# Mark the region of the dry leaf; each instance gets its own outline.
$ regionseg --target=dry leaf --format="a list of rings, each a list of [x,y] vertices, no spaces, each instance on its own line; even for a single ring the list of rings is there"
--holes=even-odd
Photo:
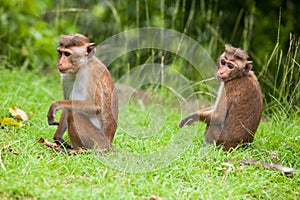
[[[38,141],[38,143],[42,143],[58,152],[68,153],[69,156],[80,154],[84,153],[85,151],[81,149],[75,150],[71,150],[69,151],[65,149],[56,143],[51,142],[46,140],[47,139],[41,138]]]
[[[158,196],[152,195],[150,196],[150,200],[164,200],[164,199]]]
[[[84,150],[80,149],[76,150],[73,150],[69,151],[68,155],[70,156],[84,153]]]
[[[0,118],[0,124],[3,125],[14,126],[23,127],[23,123],[21,122],[17,122],[13,120],[15,119],[11,118]]]
[[[51,148],[56,150],[57,151],[61,151],[64,149],[61,149],[59,145],[55,143],[53,143],[49,141],[45,140],[47,139],[41,138],[38,140],[38,143],[42,143]]]
[[[10,108],[10,110],[9,110],[12,116],[16,118],[17,119],[25,121],[29,119],[26,113],[22,110],[16,107],[12,107],[14,108]]]

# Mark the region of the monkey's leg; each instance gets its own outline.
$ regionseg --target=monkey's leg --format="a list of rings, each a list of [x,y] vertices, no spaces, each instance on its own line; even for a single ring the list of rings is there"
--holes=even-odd
[[[209,125],[208,123],[206,129],[205,134],[205,138],[206,142],[212,144],[218,141],[221,134],[221,130],[222,132],[220,125]]]
[[[225,134],[222,129],[222,125],[210,125],[208,124],[206,128],[205,137],[206,142],[211,144],[215,144],[214,143],[218,146],[222,146],[224,150],[228,151],[229,150],[232,148],[234,148],[242,142],[240,141],[235,140],[229,141],[224,139],[223,135],[225,135]]]
[[[74,149],[84,148],[93,149],[107,150],[111,147],[111,143],[109,139],[104,135],[103,131],[95,127],[95,126],[85,114],[78,112],[69,112],[68,117],[68,134],[71,142]]]
[[[228,139],[229,137],[227,133],[227,138],[226,135],[224,134],[222,133],[217,142],[217,145],[223,145],[224,149],[228,151],[229,150],[232,148],[236,148],[239,144],[241,148],[243,146],[246,144],[251,142],[249,141],[242,140],[245,138],[235,138],[233,134],[230,138],[230,140]],[[224,135],[225,135],[226,136],[222,136]]]
[[[62,145],[66,148],[68,149],[72,149],[72,147],[64,141],[63,137],[65,130],[66,132],[67,126],[67,117],[68,111],[65,109],[64,109],[61,115],[59,122],[59,124],[53,137],[54,140],[56,144],[61,145]]]

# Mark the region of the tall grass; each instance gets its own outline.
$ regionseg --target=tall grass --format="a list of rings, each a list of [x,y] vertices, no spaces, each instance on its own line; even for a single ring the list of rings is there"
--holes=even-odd
[[[15,2],[5,0],[0,8],[3,13],[3,22],[0,27],[8,31],[0,35],[1,44],[8,47],[9,52],[2,50],[0,60],[3,65],[10,68],[22,66],[31,70],[38,69],[45,72],[56,65],[55,48],[59,35],[76,32],[80,32],[88,36],[93,42],[100,43],[113,35],[126,30],[148,26],[174,29],[189,36],[201,44],[212,58],[216,59],[223,51],[225,43],[231,43],[248,51],[255,63],[254,70],[258,77],[264,94],[267,111],[278,110],[280,105],[286,107],[286,112],[291,112],[299,110],[299,80],[299,39],[294,34],[288,35],[281,28],[281,15],[284,11],[279,10],[278,28],[272,31],[278,31],[278,40],[274,39],[273,51],[269,47],[257,47],[257,42],[266,39],[270,40],[267,34],[257,34],[258,30],[263,30],[264,25],[269,18],[260,19],[257,5],[249,2],[243,7],[235,6],[232,13],[222,6],[222,1],[213,1],[180,0],[170,1],[166,0],[152,1],[147,0],[125,1],[118,0],[110,1],[87,1],[83,2],[55,1],[42,4],[34,2],[29,5],[23,1],[23,5],[34,7],[28,13],[22,6],[14,7]],[[162,63],[173,67],[196,84],[202,81],[198,74],[193,70],[193,66],[176,54],[157,49],[148,49],[131,52],[121,57],[108,67],[116,80],[130,69],[148,62]],[[5,24],[12,24],[12,27],[18,27],[18,23],[22,24],[19,29],[25,37],[21,37],[8,29]],[[9,17],[13,13],[23,13],[17,16],[13,23]],[[290,38],[290,43],[285,48],[283,38]],[[256,23],[260,20],[264,20],[264,23]],[[30,25],[33,21],[35,25]],[[38,14],[40,9],[40,17]]]
[[[279,41],[276,42],[274,49],[267,61],[263,64],[262,69],[258,76],[262,86],[266,99],[267,111],[283,111],[282,108],[286,108],[283,110],[287,113],[299,110],[300,108],[300,75],[299,54],[298,50],[299,46],[300,38],[295,38],[297,37],[291,33],[290,37],[290,41],[288,51],[285,56],[284,53],[279,47]]]

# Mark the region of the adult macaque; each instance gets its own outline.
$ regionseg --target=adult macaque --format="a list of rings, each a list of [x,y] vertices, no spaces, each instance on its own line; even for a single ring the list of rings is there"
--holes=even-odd
[[[182,127],[187,124],[189,125],[196,121],[204,121],[207,125],[205,135],[206,141],[209,143],[215,143],[218,145],[223,145],[225,150],[236,147],[239,144],[252,142],[261,118],[262,112],[262,97],[260,87],[256,77],[251,69],[252,69],[252,61],[248,61],[248,54],[239,48],[235,48],[230,45],[225,45],[225,51],[218,60],[218,71],[216,75],[217,80],[221,81],[221,85],[219,89],[218,96],[215,105],[212,107],[206,108],[190,114],[179,123],[179,126]]]
[[[103,63],[94,56],[95,50],[95,43],[90,43],[88,38],[80,34],[73,34],[69,35],[62,35],[57,49],[58,53],[58,63],[57,67],[61,74],[62,84],[64,96],[64,100],[59,100],[52,102],[47,115],[49,125],[59,125],[54,135],[54,141],[58,144],[70,147],[63,139],[64,132],[68,129],[68,135],[73,149],[78,149],[85,148],[89,149],[106,150],[111,147],[117,125],[118,109],[117,95],[114,90],[114,85],[109,72]],[[63,110],[59,122],[54,121],[57,110]]]

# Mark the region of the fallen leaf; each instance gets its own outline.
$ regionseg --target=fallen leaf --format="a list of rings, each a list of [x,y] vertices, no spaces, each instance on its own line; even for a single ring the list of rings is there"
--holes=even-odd
[[[61,149],[60,146],[58,144],[45,140],[47,139],[41,138],[38,140],[38,143],[42,143],[58,152],[63,151],[62,147]]]
[[[59,145],[55,143],[45,140],[47,139],[41,138],[38,140],[38,143],[42,143],[49,147],[54,148],[59,147]]]
[[[12,107],[14,108],[10,108],[10,110],[9,110],[12,116],[16,118],[17,119],[25,121],[29,119],[26,113],[22,110],[16,107]]]
[[[158,196],[152,195],[150,196],[150,200],[164,200],[164,199]]]
[[[13,126],[23,127],[23,123],[21,122],[16,122],[14,121],[9,124]]]
[[[23,123],[21,122],[17,122],[13,120],[15,119],[11,118],[0,118],[0,123],[1,125],[14,126],[23,127]]]
[[[84,150],[80,149],[76,150],[73,150],[69,151],[68,155],[70,156],[84,153]]]
[[[69,156],[81,154],[87,152],[82,149],[74,150],[69,150],[62,147],[56,143],[55,143],[48,141],[45,139],[41,137],[38,141],[38,143],[42,143],[58,152],[68,153]]]

